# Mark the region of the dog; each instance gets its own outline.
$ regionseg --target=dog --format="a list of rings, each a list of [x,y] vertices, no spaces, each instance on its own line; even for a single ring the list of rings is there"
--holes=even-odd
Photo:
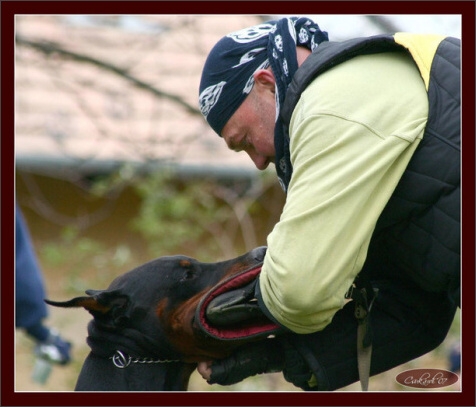
[[[247,306],[242,317],[243,308],[224,305],[220,295],[231,290],[241,290],[245,293],[247,285],[257,279],[266,251],[266,247],[259,247],[234,259],[213,263],[204,263],[186,256],[166,256],[148,262],[118,277],[104,290],[87,290],[86,295],[62,302],[45,300],[49,305],[68,308],[81,307],[90,312],[93,317],[88,326],[87,344],[92,348],[83,365],[75,387],[75,391],[109,391],[186,390],[192,372],[200,361],[225,358],[241,345],[275,334],[277,326],[258,313],[254,314],[255,308]],[[235,327],[224,324],[214,327],[207,318],[206,310],[215,307],[224,312],[217,320],[222,319],[239,322]]]

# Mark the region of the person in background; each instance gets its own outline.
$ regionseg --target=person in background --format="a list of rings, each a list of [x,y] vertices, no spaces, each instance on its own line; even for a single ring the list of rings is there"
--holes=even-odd
[[[28,337],[34,341],[34,352],[36,356],[54,364],[65,365],[71,361],[71,343],[62,338],[58,332],[44,323],[49,315],[44,301],[45,295],[45,288],[42,273],[39,266],[28,229],[20,208],[17,204],[16,208],[15,265],[15,321],[16,327],[24,330]]]
[[[203,361],[197,369],[209,383],[232,384],[254,374],[282,370],[286,379],[305,390],[335,390],[359,380],[367,386],[368,377],[390,369],[431,351],[446,338],[460,300],[460,40],[446,36],[399,33],[332,42],[312,19],[294,17],[271,21],[225,35],[211,50],[204,65],[199,92],[200,109],[207,122],[233,151],[247,153],[260,171],[273,164],[287,197],[282,214],[267,240],[267,253],[254,291],[261,312],[291,335],[292,341],[276,339],[273,344],[248,346],[224,361]]]
[[[449,370],[455,373],[459,374],[461,370],[461,345],[459,342],[454,344],[450,347],[450,350],[448,356],[448,360]]]

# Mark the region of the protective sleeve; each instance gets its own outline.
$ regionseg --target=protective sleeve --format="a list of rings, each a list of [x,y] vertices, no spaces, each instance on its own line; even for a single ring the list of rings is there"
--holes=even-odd
[[[372,281],[373,285],[379,289],[379,293],[372,308],[371,314],[373,337],[372,362],[370,369],[371,376],[387,371],[426,354],[441,344],[447,335],[455,315],[456,307],[445,293],[433,293],[420,289],[417,285],[398,279],[391,281]],[[343,309],[336,313],[332,323],[321,331],[306,335],[292,335],[292,342],[313,372],[316,379],[316,386],[310,390],[333,391],[349,385],[359,380],[357,349],[357,321],[355,317],[353,304],[346,304]]]
[[[260,276],[260,288],[263,304],[279,323],[297,333],[310,333],[324,329],[331,321],[335,313],[345,305],[345,294],[365,262],[368,247],[376,222],[395,188],[423,135],[428,113],[428,101],[423,82],[412,60],[404,53],[386,53],[369,56],[359,56],[328,71],[314,80],[304,92],[294,111],[290,125],[290,145],[293,173],[281,218],[268,237],[268,249]]]

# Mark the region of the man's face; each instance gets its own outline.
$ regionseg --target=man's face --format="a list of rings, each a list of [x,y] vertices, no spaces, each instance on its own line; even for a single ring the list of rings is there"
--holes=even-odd
[[[275,163],[275,157],[274,134],[276,110],[275,105],[274,92],[268,91],[264,91],[255,85],[252,90],[224,127],[221,134],[230,149],[237,152],[242,151],[246,152],[259,170],[264,170],[271,162]]]

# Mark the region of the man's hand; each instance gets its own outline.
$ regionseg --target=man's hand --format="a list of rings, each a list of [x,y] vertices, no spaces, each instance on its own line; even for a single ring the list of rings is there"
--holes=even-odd
[[[310,382],[313,376],[311,371],[306,362],[288,338],[279,338],[275,339],[270,339],[247,345],[241,348],[228,358],[222,360],[214,361],[200,362],[196,369],[209,384],[231,385],[239,382],[249,377],[259,374],[283,371],[284,378],[289,382],[305,390],[311,390],[316,384],[311,385]]]
[[[212,361],[203,361],[198,363],[197,368],[198,373],[207,381],[210,380],[211,375],[212,371]]]
[[[231,385],[240,382],[246,378],[257,374],[278,372],[282,370],[284,365],[284,357],[280,343],[276,340],[272,339],[267,340],[247,345],[237,350],[234,354],[227,358],[222,360],[211,362],[203,362],[199,363],[197,370],[209,384]]]

